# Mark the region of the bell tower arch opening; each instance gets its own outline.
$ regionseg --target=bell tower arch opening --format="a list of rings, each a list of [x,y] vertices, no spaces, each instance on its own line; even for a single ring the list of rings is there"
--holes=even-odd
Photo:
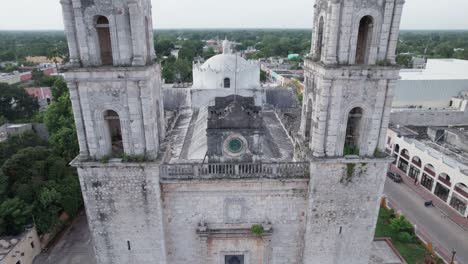
[[[363,111],[361,107],[356,107],[351,110],[348,115],[346,131],[345,139],[344,152],[345,155],[350,154],[359,155],[360,140],[362,125]]]
[[[315,51],[316,58],[320,60],[322,54],[322,50],[324,34],[324,20],[323,16],[321,16],[319,21],[318,28],[316,44]]]
[[[374,19],[370,16],[364,16],[360,21],[359,26],[357,42],[356,51],[356,64],[367,64],[368,62],[372,41],[374,25]]]
[[[120,118],[117,112],[110,110],[106,110],[104,113],[104,118],[107,130],[107,137],[109,140],[107,150],[108,148],[108,154],[115,157],[122,155],[124,152],[122,133],[121,126]]]
[[[96,19],[96,30],[98,38],[99,47],[100,53],[100,57],[102,65],[113,65],[113,59],[112,46],[110,30],[109,21],[107,17],[103,16],[97,16]]]

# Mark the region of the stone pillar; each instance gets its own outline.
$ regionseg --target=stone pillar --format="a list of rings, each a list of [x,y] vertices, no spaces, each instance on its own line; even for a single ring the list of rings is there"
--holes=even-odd
[[[392,23],[392,19],[394,7],[394,0],[386,0],[382,27],[381,30],[381,36],[380,40],[379,49],[378,60],[385,60],[386,54],[389,42],[390,30]]]
[[[90,66],[90,62],[89,49],[87,41],[87,32],[86,34],[87,27],[84,21],[84,16],[83,18],[81,2],[80,0],[72,0],[73,11],[75,24],[76,34],[77,43],[79,47],[79,52],[80,58],[83,63]]]
[[[385,149],[388,127],[390,119],[392,104],[394,95],[394,91],[396,86],[396,80],[392,80],[388,82],[386,91],[385,104],[383,110],[379,138],[378,149],[383,152]]]
[[[66,35],[69,48],[70,58],[70,64],[74,66],[78,66],[80,62],[78,45],[76,37],[75,20],[74,12],[73,11],[73,7],[70,0],[61,0],[62,9],[63,13],[63,17]]]
[[[317,128],[313,132],[312,137],[311,148],[313,152],[313,156],[317,157],[321,157],[325,156],[325,138],[327,126],[328,114],[328,110],[330,95],[330,91],[332,84],[332,80],[322,80],[319,87],[320,92],[320,96],[318,96],[318,100],[316,101],[317,107],[316,119],[315,122],[317,122]]]
[[[140,96],[143,121],[143,128],[142,135],[145,139],[146,156],[150,159],[156,159],[159,149],[159,132],[156,125],[154,121],[159,122],[153,113],[155,113],[153,108],[153,104],[151,98],[147,96],[151,92],[148,86],[148,81],[140,81],[138,84],[140,91]]]
[[[401,18],[403,10],[403,6],[405,2],[404,0],[396,0],[394,10],[393,17],[393,21],[391,26],[387,56],[387,60],[394,64],[396,61],[396,49],[397,47],[399,34]]]
[[[328,38],[327,39],[327,43],[325,63],[330,64],[337,64],[337,55],[338,39],[340,32],[340,23],[341,3],[333,3],[331,7],[331,13],[330,17],[327,21],[328,24],[327,27],[329,30]]]
[[[78,92],[78,87],[77,83],[73,82],[68,82],[67,85],[70,91],[70,97],[72,104],[73,112],[76,126],[78,141],[80,149],[80,153],[79,154],[80,158],[84,158],[89,156],[89,152],[88,149],[86,136],[84,123],[82,113],[81,104]]]
[[[145,37],[144,39],[145,34],[142,34],[142,30],[144,31],[145,27],[143,21],[144,23],[144,17],[141,11],[141,8],[138,1],[132,0],[128,4],[129,10],[130,22],[132,37],[133,54],[133,58],[132,65],[135,66],[143,66],[146,64],[144,56],[143,47],[147,46],[145,41],[144,43]]]

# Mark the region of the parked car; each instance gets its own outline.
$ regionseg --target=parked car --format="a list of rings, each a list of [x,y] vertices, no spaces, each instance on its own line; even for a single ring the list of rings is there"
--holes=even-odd
[[[388,171],[387,176],[395,182],[399,183],[402,182],[402,179],[400,175],[394,172],[389,172]]]

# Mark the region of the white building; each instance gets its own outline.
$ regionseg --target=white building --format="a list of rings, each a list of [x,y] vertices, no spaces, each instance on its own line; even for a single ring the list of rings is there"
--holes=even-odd
[[[404,69],[400,71],[401,79],[397,83],[393,105],[394,108],[404,108],[412,106],[427,108],[448,108],[451,98],[460,94],[460,92],[468,90],[468,60],[446,59],[429,59],[425,69]]]
[[[410,177],[416,180],[428,191],[449,205],[461,215],[468,218],[468,212],[467,208],[468,202],[468,142],[465,140],[468,136],[468,127],[447,128],[405,127],[394,126],[389,129],[387,141],[387,148],[396,159],[395,164],[400,170]]]
[[[227,40],[223,40],[223,53],[212,57],[202,64],[196,63],[193,67],[193,89],[215,89],[219,88],[232,89],[247,89],[260,88],[260,67],[255,61],[248,61],[237,54],[238,53],[232,54],[231,43]]]

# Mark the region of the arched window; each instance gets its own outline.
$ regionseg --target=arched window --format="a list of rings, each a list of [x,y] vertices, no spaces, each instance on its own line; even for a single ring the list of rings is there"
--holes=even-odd
[[[312,99],[309,99],[307,103],[306,110],[306,117],[305,115],[306,120],[304,137],[307,139],[310,139],[311,133],[312,115]]]
[[[98,37],[100,53],[101,61],[102,65],[111,65],[113,64],[113,60],[111,40],[110,30],[109,25],[109,21],[106,17],[102,16],[98,16],[96,20],[96,29]]]
[[[116,112],[111,110],[107,110],[104,114],[104,120],[105,120],[108,132],[108,137],[110,140],[110,144],[108,147],[111,155],[116,156],[123,154],[123,144],[121,128],[121,124],[119,116]]]
[[[230,88],[231,87],[231,83],[230,78],[225,78],[224,81],[224,88]]]
[[[400,155],[407,160],[409,160],[410,154],[408,150],[406,149],[404,149],[402,150]]]
[[[425,164],[424,170],[425,172],[434,177],[436,176],[434,166],[431,164],[427,164],[426,166]]]
[[[412,164],[413,164],[419,167],[420,168],[422,164],[421,160],[418,156],[414,156],[412,159]]]
[[[394,148],[394,152],[398,154],[399,154],[400,148],[399,144],[396,144]]]
[[[344,153],[347,154],[359,154],[359,146],[361,127],[363,112],[362,108],[357,107],[352,109],[349,113],[348,118],[346,131]]]
[[[324,20],[322,16],[319,21],[317,37],[316,48],[315,52],[316,58],[320,59],[322,51],[324,34]]]
[[[370,16],[366,16],[361,19],[359,26],[358,36],[356,50],[356,64],[366,64],[369,56],[372,39],[372,34],[373,30],[374,22],[373,18]]]

